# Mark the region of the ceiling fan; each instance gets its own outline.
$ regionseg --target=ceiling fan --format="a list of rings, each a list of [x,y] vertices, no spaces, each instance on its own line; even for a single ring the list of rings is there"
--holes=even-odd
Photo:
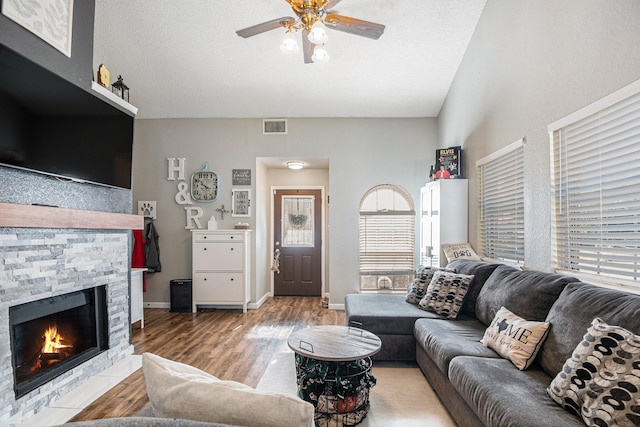
[[[287,28],[281,50],[293,53],[298,51],[297,43],[293,35],[295,31],[302,31],[302,42],[304,59],[304,63],[320,62],[329,59],[323,44],[328,40],[322,24],[328,28],[376,40],[383,34],[385,26],[380,24],[340,15],[330,10],[342,0],[285,0],[291,7],[297,18],[287,16],[279,18],[236,31],[239,36],[246,38],[281,27]]]

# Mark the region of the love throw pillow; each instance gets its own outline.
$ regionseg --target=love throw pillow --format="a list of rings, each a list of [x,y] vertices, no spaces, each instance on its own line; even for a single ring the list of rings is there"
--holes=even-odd
[[[509,360],[520,370],[524,370],[528,368],[535,358],[547,334],[549,326],[549,322],[528,321],[516,315],[504,307],[501,307],[486,330],[482,340],[482,344],[494,350],[502,356]]]

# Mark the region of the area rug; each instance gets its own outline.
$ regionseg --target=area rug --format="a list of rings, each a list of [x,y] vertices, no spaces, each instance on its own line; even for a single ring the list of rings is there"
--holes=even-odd
[[[368,427],[452,427],[456,426],[416,365],[405,363],[374,362],[373,373],[378,383],[371,389],[370,398],[371,409],[363,421],[357,426]],[[284,393],[297,395],[294,354],[290,351],[275,354],[256,389],[263,391]]]

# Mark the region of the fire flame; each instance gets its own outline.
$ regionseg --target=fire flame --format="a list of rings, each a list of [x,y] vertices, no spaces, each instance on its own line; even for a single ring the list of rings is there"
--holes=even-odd
[[[58,330],[57,325],[53,325],[55,326],[50,326],[45,330],[43,335],[44,341],[42,348],[42,353],[59,353],[60,349],[72,347],[74,346],[70,345],[63,344],[64,338],[58,334]]]

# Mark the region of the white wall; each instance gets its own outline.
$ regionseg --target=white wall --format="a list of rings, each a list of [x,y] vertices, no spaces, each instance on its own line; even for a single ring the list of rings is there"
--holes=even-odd
[[[550,271],[550,155],[547,125],[640,78],[640,0],[489,0],[486,5],[438,120],[439,147],[463,145],[465,174],[470,180],[470,200],[469,233],[472,244],[477,247],[475,161],[525,136],[525,252],[527,268]]]
[[[358,207],[361,197],[369,188],[382,183],[398,184],[408,190],[418,205],[420,188],[426,181],[430,166],[433,162],[437,136],[435,119],[421,118],[409,119],[288,119],[288,135],[262,135],[260,119],[176,119],[136,121],[134,143],[133,200],[135,207],[138,200],[156,200],[158,219],[154,222],[160,237],[162,272],[147,275],[147,292],[144,298],[146,303],[169,303],[169,280],[191,277],[191,263],[190,232],[186,230],[184,207],[176,203],[177,181],[167,181],[167,157],[186,157],[186,179],[208,161],[212,170],[218,173],[221,185],[221,194],[217,202],[211,204],[197,203],[204,210],[203,227],[210,215],[215,214],[221,228],[231,228],[238,219],[226,214],[223,222],[215,209],[224,204],[228,210],[231,204],[231,169],[253,169],[252,191],[256,201],[253,217],[239,219],[249,222],[254,230],[252,300],[254,304],[268,290],[267,259],[264,255],[268,250],[267,216],[270,173],[265,167],[256,164],[256,159],[264,157],[282,157],[329,158],[330,207],[328,221],[329,237],[328,254],[329,261],[326,287],[331,289],[331,304],[343,304],[346,293],[358,292]],[[278,185],[287,182],[277,179]]]

